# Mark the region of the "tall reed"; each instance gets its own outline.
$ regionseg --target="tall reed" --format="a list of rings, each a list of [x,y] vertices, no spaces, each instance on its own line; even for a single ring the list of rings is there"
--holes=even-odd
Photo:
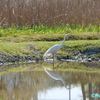
[[[0,0],[0,27],[6,27],[13,26],[11,27],[18,26],[29,26],[33,27],[34,25],[38,25],[42,24],[50,26],[51,25],[59,25],[68,23],[69,24],[79,24],[83,25],[96,24],[100,23],[100,0]]]

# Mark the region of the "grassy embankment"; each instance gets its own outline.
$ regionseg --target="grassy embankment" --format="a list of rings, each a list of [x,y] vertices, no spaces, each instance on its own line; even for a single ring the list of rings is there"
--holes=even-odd
[[[68,25],[64,26],[64,25],[57,27],[59,26],[48,27],[41,25],[40,26],[36,27],[38,26],[33,27],[32,29],[24,27],[22,28],[16,28],[0,29],[0,53],[9,54],[14,54],[25,55],[34,54],[39,55],[39,54],[35,52],[35,49],[39,50],[43,53],[49,48],[53,45],[56,44],[60,44],[62,41],[65,34],[70,33],[74,36],[74,38],[70,37],[67,38],[67,40],[64,45],[58,52],[60,54],[68,55],[66,54],[68,53],[69,55],[69,52],[79,50],[84,51],[84,47],[93,46],[99,46],[100,48],[100,38],[99,40],[100,34],[100,26],[95,26],[97,25],[91,26],[91,25],[87,27],[83,27],[79,25],[77,26],[74,25],[70,26]],[[16,69],[10,69],[6,72],[2,72],[1,74],[13,72],[18,71],[22,71],[33,68],[33,66],[31,66],[27,68],[27,66],[23,67],[23,66]],[[92,70],[91,69],[85,68],[85,66],[76,64],[76,65],[76,68],[74,65],[74,71],[83,71],[92,72]],[[68,71],[70,70],[73,71],[72,65],[65,64],[67,67],[67,65],[71,67],[69,68],[65,67],[64,70]],[[61,63],[60,68],[57,69],[59,70],[63,70],[62,66],[64,65],[62,64]],[[77,67],[78,66],[81,66],[81,70],[80,67],[79,67]],[[40,70],[44,70],[42,69],[40,68]],[[43,66],[44,68],[44,65],[40,65]],[[93,71],[94,73],[95,71],[95,70]],[[48,64],[47,66],[49,66]]]
[[[0,44],[0,53],[9,54],[17,54],[22,55],[35,54],[38,55],[38,53],[36,54],[36,51],[35,53],[34,48],[38,50],[41,50],[42,54],[43,53],[49,48],[55,44],[59,44],[62,42],[60,41],[54,41],[56,42],[52,41],[51,42],[47,41],[41,41],[25,42],[21,42],[17,43],[13,42],[1,41]],[[100,46],[100,40],[72,40],[74,41],[69,40],[71,41],[66,41],[64,45],[58,52],[58,53],[63,54],[67,54],[67,51],[69,54],[72,50],[73,51],[79,50],[84,51],[84,47],[93,46]]]
[[[65,42],[64,46],[60,49],[58,53],[64,53],[64,55],[67,51],[78,50],[76,49],[84,50],[84,47],[89,46],[100,46],[100,39],[99,41],[100,35],[100,26],[94,25],[90,25],[86,27],[85,27],[78,25],[69,25],[55,26],[49,27],[41,25],[39,26],[35,26],[32,28],[25,27],[19,28],[14,28],[0,29],[0,53],[13,54],[18,54],[23,55],[34,54],[34,53],[36,54],[33,49],[41,50],[43,54],[49,47],[50,47],[55,44],[59,44],[62,41],[65,34],[70,33],[74,36],[74,38],[70,37],[67,38],[68,41]]]

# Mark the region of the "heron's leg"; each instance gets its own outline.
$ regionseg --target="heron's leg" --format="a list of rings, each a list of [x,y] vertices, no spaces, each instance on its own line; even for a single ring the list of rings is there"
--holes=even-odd
[[[54,68],[54,52],[53,54],[53,70]]]

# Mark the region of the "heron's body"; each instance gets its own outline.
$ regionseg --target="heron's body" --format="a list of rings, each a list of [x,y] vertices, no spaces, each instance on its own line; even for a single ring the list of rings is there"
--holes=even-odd
[[[45,57],[49,56],[49,54],[53,54],[57,52],[63,45],[66,39],[66,36],[69,36],[71,34],[66,34],[64,37],[64,39],[61,44],[57,44],[48,49],[45,53],[44,56]]]
[[[60,46],[61,45],[57,44],[55,45],[50,48],[45,52],[44,57],[46,57],[50,55],[48,54],[53,54],[57,52],[60,48]]]

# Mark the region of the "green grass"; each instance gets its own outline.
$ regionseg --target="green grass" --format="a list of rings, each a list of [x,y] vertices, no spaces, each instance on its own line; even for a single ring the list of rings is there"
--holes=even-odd
[[[78,39],[76,40],[82,39],[80,40],[84,39],[82,40],[89,39],[99,39],[100,31],[100,26],[98,25],[90,25],[86,27],[85,26],[77,25],[73,25],[75,24],[70,25],[66,24],[68,25],[54,26],[52,26],[50,27],[42,25],[36,26],[32,27],[34,28],[24,27],[19,28],[17,27],[12,27],[5,29],[0,29],[0,38],[1,40],[12,41],[18,42],[19,41],[28,41],[26,40],[30,41],[39,40],[37,41],[43,40],[41,41],[46,40],[61,40],[65,34],[70,33],[74,35],[74,39]]]
[[[27,71],[28,69],[32,67],[33,66],[20,66],[20,67],[9,69],[5,71],[0,72],[0,75],[3,75],[8,73],[17,72]]]
[[[21,43],[7,42],[0,42],[0,53],[9,54],[22,54],[27,52],[28,53],[29,52],[28,49],[26,51],[26,47],[27,43]]]
[[[68,63],[64,62],[66,63],[61,63],[57,62],[59,63],[55,63],[55,69],[53,70],[60,71],[69,71],[80,72],[95,73],[100,73],[100,69],[98,68],[86,67],[85,65],[77,63],[78,62],[72,62]],[[13,68],[9,68],[8,70],[1,72],[0,71],[0,75],[3,75],[9,73],[15,72],[30,71],[44,71],[45,66],[47,68],[51,68],[52,70],[52,65],[51,64],[43,63],[42,64],[40,63],[36,64],[35,63],[33,67],[33,63],[32,65],[20,65],[20,66],[16,68],[17,67]],[[98,64],[99,66],[99,61]]]
[[[0,53],[9,54],[13,54],[26,55],[31,54],[35,54],[37,53],[33,50],[39,50],[43,53],[52,46],[56,44],[59,44],[63,41],[41,41],[25,42],[21,42],[17,43],[13,42],[0,41]],[[73,41],[69,40],[71,41],[65,41],[65,43],[63,47],[58,51],[58,53],[66,55],[64,54],[66,54],[73,51],[79,50],[84,51],[84,47],[95,46],[96,46],[100,47],[100,40],[71,40]]]

